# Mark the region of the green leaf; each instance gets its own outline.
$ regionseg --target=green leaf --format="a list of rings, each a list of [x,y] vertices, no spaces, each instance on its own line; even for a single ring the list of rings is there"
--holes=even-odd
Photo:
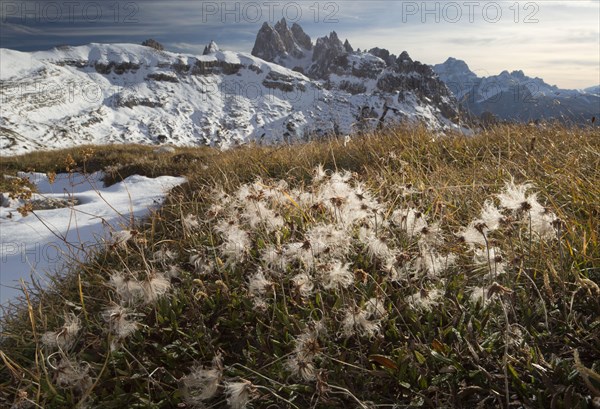
[[[438,360],[447,364],[454,365],[454,361],[453,360],[446,357],[436,351],[431,351],[431,355],[437,360]]]
[[[420,364],[424,364],[426,362],[426,358],[418,351],[416,351],[415,349],[414,354],[417,360]]]

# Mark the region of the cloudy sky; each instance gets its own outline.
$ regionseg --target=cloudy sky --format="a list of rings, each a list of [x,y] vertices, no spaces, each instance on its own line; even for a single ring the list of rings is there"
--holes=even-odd
[[[289,22],[299,22],[313,39],[335,30],[342,39],[348,38],[354,48],[366,49],[377,46],[397,54],[405,49],[414,59],[431,64],[443,62],[450,56],[464,60],[480,76],[499,74],[503,70],[523,70],[528,76],[544,78],[548,83],[564,88],[583,88],[600,84],[600,0],[573,1],[368,1],[282,1],[276,0],[236,1],[168,1],[146,0],[129,1],[113,0],[17,1],[1,0],[0,46],[24,51],[45,49],[64,44],[78,45],[93,42],[125,42],[138,43],[152,36],[172,51],[199,53],[212,38],[224,49],[250,52],[257,32],[264,21],[274,22],[285,16]]]

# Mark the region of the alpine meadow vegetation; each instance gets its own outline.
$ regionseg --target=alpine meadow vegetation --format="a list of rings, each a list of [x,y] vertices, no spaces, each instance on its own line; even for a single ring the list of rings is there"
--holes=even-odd
[[[0,323],[0,407],[15,408],[453,408],[600,408],[600,139],[596,129],[547,124],[535,126],[499,124],[474,136],[436,135],[423,128],[392,128],[346,140],[331,139],[287,146],[247,146],[222,152],[208,148],[179,148],[161,154],[143,146],[96,146],[2,158],[0,169],[10,176],[23,169],[50,173],[103,170],[109,184],[133,174],[186,176],[189,182],[173,190],[164,205],[144,221],[128,221],[85,263],[71,261],[50,286],[23,288],[23,297],[5,310]],[[22,195],[28,184],[13,178],[2,181],[2,190]]]

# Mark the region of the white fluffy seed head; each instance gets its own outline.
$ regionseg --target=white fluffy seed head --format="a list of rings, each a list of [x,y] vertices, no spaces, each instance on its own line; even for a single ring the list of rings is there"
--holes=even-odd
[[[63,356],[56,367],[55,376],[55,381],[58,386],[75,390],[79,392],[86,390],[92,383],[91,378],[88,373],[89,371],[89,364],[73,361],[64,356]]]
[[[299,273],[292,278],[292,281],[300,295],[305,298],[310,296],[314,289],[314,285],[313,278],[306,273]]]
[[[122,272],[113,272],[109,279],[109,285],[114,289],[122,303],[128,304],[132,304],[144,298],[144,291],[140,282],[133,278],[127,276]]]
[[[146,280],[141,283],[144,295],[144,300],[146,304],[154,303],[161,297],[167,293],[171,286],[170,280],[163,274],[159,273],[151,273],[150,277]]]
[[[250,401],[256,394],[256,389],[250,381],[242,380],[238,382],[225,382],[225,390],[226,398],[227,402],[232,409],[244,409]]]
[[[258,297],[264,296],[273,286],[273,282],[267,279],[264,274],[260,268],[249,278],[248,287],[249,291],[253,296]]]
[[[381,332],[381,325],[379,320],[369,319],[370,313],[362,309],[356,311],[348,310],[342,322],[342,333],[347,337],[358,335],[364,337],[371,338]]]
[[[81,328],[81,322],[78,317],[71,313],[64,314],[64,325],[55,331],[49,331],[44,333],[41,340],[44,345],[48,347],[64,349],[69,349],[74,343]]]
[[[474,250],[473,260],[478,269],[486,271],[486,277],[494,277],[497,275],[504,274],[506,266],[501,250],[497,247],[488,247],[486,248],[479,248]]]
[[[320,266],[321,280],[322,287],[326,289],[347,288],[353,284],[354,280],[353,272],[349,270],[350,263],[343,263],[338,260],[335,260],[331,262]]]
[[[104,319],[109,325],[109,331],[120,340],[124,339],[133,334],[138,329],[139,323],[132,319],[135,315],[126,308],[121,306],[115,305],[104,310],[103,315]]]
[[[421,212],[416,209],[412,208],[403,209],[397,210],[392,213],[392,218],[396,224],[398,224],[403,231],[406,232],[409,237],[414,237],[420,235],[423,230],[428,227],[428,223],[425,215]]]
[[[286,363],[286,366],[289,372],[297,378],[301,379],[305,381],[314,381],[316,378],[316,372],[315,367],[313,362],[310,358],[305,355],[291,354]]]
[[[424,311],[430,311],[439,304],[439,300],[443,297],[443,293],[440,289],[435,288],[433,289],[425,290],[421,290],[409,296],[406,300],[408,304],[417,309]]]
[[[209,368],[199,365],[193,367],[190,373],[183,378],[185,401],[192,406],[202,406],[203,402],[212,398],[216,395],[223,376],[222,356],[218,353],[213,359],[212,366]]]

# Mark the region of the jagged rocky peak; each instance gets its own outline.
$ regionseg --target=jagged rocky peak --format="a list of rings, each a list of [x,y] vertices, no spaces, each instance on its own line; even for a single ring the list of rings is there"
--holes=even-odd
[[[284,18],[275,24],[275,30],[279,35],[284,45],[285,52],[290,55],[296,58],[300,58],[304,57],[304,52],[303,54],[302,48],[297,42],[293,33],[287,25],[285,18]]]
[[[288,29],[287,22],[285,18],[282,18],[281,20],[276,23],[274,27],[276,31],[280,34],[282,34],[282,32],[288,31]]]
[[[203,55],[213,54],[214,53],[219,51],[219,48],[215,41],[211,40],[211,42],[204,48]]]
[[[354,51],[353,47],[351,45],[348,40],[349,39],[346,39],[343,45],[346,52],[351,53],[355,52]]]
[[[287,26],[287,22],[284,18],[277,22],[274,27],[265,22],[257,35],[254,46],[252,51],[252,55],[271,62],[279,62],[289,56],[299,59],[305,57],[305,52],[312,49],[312,42],[310,38],[298,24],[294,23],[291,28]]]
[[[294,39],[290,29],[288,28],[286,20],[284,18],[275,24],[275,30],[280,37],[284,45],[285,52],[293,52],[295,47]]]
[[[378,47],[377,47],[370,49],[368,52],[373,55],[380,58],[381,59],[385,62],[387,66],[391,66],[395,64],[396,60],[396,56],[395,55],[390,53],[387,49],[383,49]]]
[[[291,28],[291,31],[298,45],[307,50],[312,50],[313,45],[310,36],[306,34],[300,25],[294,22]]]
[[[456,117],[455,108],[449,91],[434,73],[429,66],[412,60],[406,51],[397,56],[386,49],[375,47],[366,52],[355,51],[348,40],[342,42],[335,31],[317,39],[314,46],[299,25],[295,24],[290,29],[285,20],[281,20],[273,27],[265,23],[260,31],[252,55],[284,65],[304,74],[313,80],[322,81],[325,89],[334,92],[340,91],[354,95],[360,94],[367,95],[371,92],[380,93],[396,103],[416,100],[425,105],[431,105],[438,109],[448,118]],[[306,58],[296,58],[295,50],[302,50]],[[364,85],[367,79],[373,80],[375,87]]]
[[[338,49],[343,49],[343,44],[339,38],[337,33],[336,31],[332,31],[328,36],[325,36],[318,39],[317,42],[323,44],[328,44]]]
[[[435,66],[442,70],[449,72],[458,73],[472,73],[469,67],[465,61],[451,57],[449,57],[443,64],[439,64]]]
[[[334,31],[327,36],[318,38],[314,47],[312,59],[313,63],[309,71],[309,76],[322,79],[328,77],[328,75],[338,67],[344,68],[347,62],[342,57],[348,54],[343,44],[338,37],[337,33]]]
[[[396,62],[398,65],[403,64],[412,64],[413,62],[407,51],[403,51],[398,57],[396,61]]]
[[[346,53],[343,43],[339,39],[337,33],[334,31],[329,34],[329,36],[318,38],[316,44],[314,48],[313,58],[312,58],[314,62],[323,60],[324,58],[331,59]]]
[[[279,34],[269,23],[265,22],[262,26],[257,35],[254,46],[252,51],[252,55],[267,61],[273,62],[279,57],[286,54],[285,46]]]
[[[399,73],[414,73],[426,76],[434,76],[435,74],[431,67],[418,61],[413,61],[412,59],[406,51],[404,51],[397,57],[391,53],[390,57],[387,59],[390,60],[389,66],[393,67],[393,70]],[[369,51],[372,52],[373,50]]]

